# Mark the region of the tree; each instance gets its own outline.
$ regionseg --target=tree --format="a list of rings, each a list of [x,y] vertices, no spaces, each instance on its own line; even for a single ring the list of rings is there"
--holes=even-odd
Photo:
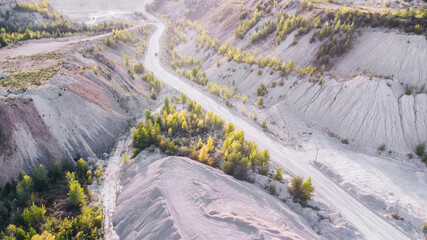
[[[146,109],[144,112],[145,119],[147,120],[151,118],[151,113],[150,109]]]
[[[297,177],[292,178],[291,182],[291,186],[289,187],[289,191],[291,195],[295,198],[299,198],[302,192],[302,188],[303,180],[301,177],[297,176]]]
[[[109,47],[111,47],[113,44],[113,39],[111,37],[107,37],[106,42],[105,40],[105,44]]]
[[[29,196],[32,193],[34,185],[32,180],[28,175],[24,175],[22,180],[18,183],[16,189],[17,193],[21,200],[25,201]]]
[[[45,231],[40,235],[38,234],[33,236],[31,239],[32,240],[55,240],[55,236],[50,233],[46,231]]]
[[[138,74],[140,74],[144,73],[145,69],[145,68],[143,64],[139,62],[140,63],[135,63],[134,66],[134,72]]]
[[[95,176],[97,180],[98,185],[102,179],[103,180],[104,180],[103,176],[104,174],[104,170],[102,164],[100,165],[99,166],[95,172]]]
[[[188,130],[188,126],[186,121],[185,120],[182,122],[181,129],[186,132]]]
[[[267,122],[264,120],[261,125],[264,130],[268,129],[267,128]]]
[[[198,138],[197,149],[201,149],[203,146],[202,140],[200,137]]]
[[[229,122],[224,130],[225,130],[225,134],[226,136],[233,132],[235,129],[235,127],[233,123]]]
[[[207,141],[207,148],[209,153],[213,152],[214,148],[214,142],[211,136],[210,135]]]
[[[247,102],[248,98],[248,96],[247,95],[243,95],[242,98],[242,103],[245,104]]]
[[[303,194],[302,200],[307,200],[312,199],[315,187],[313,186],[311,182],[311,178],[310,177],[305,181],[304,182],[302,186],[302,190]]]
[[[279,181],[283,179],[283,172],[282,167],[281,169],[280,167],[276,169],[276,173],[273,175],[273,179],[276,180],[278,180]]]
[[[187,102],[187,95],[186,95],[183,93],[181,93],[180,96],[181,103],[184,104]]]
[[[75,181],[75,177],[74,173],[67,172],[67,178],[69,186],[69,191],[67,195],[69,196],[69,200],[71,205],[75,207],[80,207],[84,205],[86,199],[86,195],[84,194],[83,189],[80,184],[76,179]]]
[[[257,105],[262,106],[263,106],[263,97],[259,97],[257,103]]]
[[[169,98],[167,97],[165,97],[164,102],[164,104],[162,108],[162,111],[166,111],[166,113],[170,113],[170,105]]]
[[[65,156],[63,156],[61,160],[61,165],[63,170],[66,171],[70,171],[70,172],[75,170],[75,168],[74,161],[71,160]]]
[[[40,168],[35,168],[33,171],[33,178],[34,186],[37,191],[41,191],[45,189],[48,182],[48,173],[47,171],[41,163],[39,167]]]
[[[62,166],[56,161],[52,158],[51,158],[50,162],[50,166],[48,174],[48,176],[52,182],[55,181],[60,178],[62,171]]]
[[[305,181],[303,183],[303,178],[296,176],[298,177],[294,177],[291,181],[291,186],[289,187],[289,191],[294,198],[304,201],[311,199],[313,196],[314,189],[315,189],[311,182],[311,178],[309,178]]]
[[[7,43],[3,36],[3,35],[0,34],[0,48],[3,47],[7,46]]]
[[[23,219],[27,225],[29,227],[34,226],[40,223],[43,219],[46,212],[46,210],[44,206],[40,207],[38,207],[33,203],[31,207],[29,208],[25,208],[22,214]]]
[[[208,149],[207,145],[204,144],[200,150],[200,152],[198,158],[200,162],[207,162],[208,158]]]
[[[79,179],[80,183],[84,184],[87,180],[87,171],[89,170],[88,165],[81,157],[77,162],[76,175],[77,173],[77,179]]]
[[[264,84],[260,84],[257,90],[257,96],[265,96],[265,95],[268,91]]]

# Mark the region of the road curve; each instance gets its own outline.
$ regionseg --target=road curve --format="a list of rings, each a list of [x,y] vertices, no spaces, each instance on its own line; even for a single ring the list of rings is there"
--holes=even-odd
[[[292,174],[311,178],[316,189],[315,193],[325,199],[332,206],[339,210],[342,216],[355,226],[366,239],[385,239],[383,240],[397,239],[402,240],[410,238],[404,233],[389,223],[383,218],[373,212],[310,164],[303,154],[293,149],[285,147],[282,143],[268,135],[257,126],[240,116],[235,112],[227,107],[215,97],[200,90],[181,78],[176,76],[161,66],[159,58],[156,54],[160,52],[160,45],[161,37],[165,29],[165,25],[159,21],[154,21],[157,29],[150,39],[147,54],[144,60],[145,67],[153,72],[163,82],[179,91],[184,93],[197,102],[206,110],[211,110],[217,114],[221,115],[224,120],[233,122],[237,128],[244,130],[246,138],[255,141],[260,148],[269,148],[272,163],[282,167]],[[152,15],[147,14],[150,18],[155,19]]]
[[[28,56],[56,51],[67,46],[67,45],[84,42],[85,41],[92,41],[104,38],[108,36],[112,35],[112,32],[105,33],[91,36],[82,35],[60,38],[50,38],[34,39],[23,41],[16,45],[5,47],[0,49],[0,61],[6,60],[7,58],[11,58],[19,56]],[[127,30],[137,29],[140,25],[127,28]]]

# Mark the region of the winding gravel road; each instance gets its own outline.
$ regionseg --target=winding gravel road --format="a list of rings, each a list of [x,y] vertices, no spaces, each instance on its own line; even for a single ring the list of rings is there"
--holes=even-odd
[[[235,112],[227,107],[215,97],[207,93],[203,92],[185,80],[178,77],[161,66],[159,58],[156,54],[160,52],[160,47],[161,37],[165,29],[165,25],[154,17],[149,14],[147,14],[155,23],[157,30],[151,38],[149,44],[147,55],[144,61],[145,66],[164,82],[179,91],[184,93],[199,103],[205,110],[211,110],[217,114],[221,115],[224,120],[233,122],[239,128],[245,131],[246,138],[255,141],[260,148],[268,148],[271,156],[271,161],[274,165],[282,167],[293,175],[298,175],[306,177],[311,177],[312,181],[316,188],[316,194],[327,201],[331,205],[339,210],[341,214],[363,234],[366,239],[383,239],[387,240],[394,239],[410,239],[404,233],[390,224],[383,218],[373,212],[368,208],[357,200],[310,164],[310,160],[303,156],[304,154],[293,149],[286,147],[280,142],[267,134],[259,127],[240,116]]]

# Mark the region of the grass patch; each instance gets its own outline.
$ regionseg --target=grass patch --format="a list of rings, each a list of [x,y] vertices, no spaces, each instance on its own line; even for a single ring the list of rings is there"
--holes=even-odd
[[[47,82],[54,76],[56,75],[59,70],[59,64],[57,65],[44,68],[37,69],[33,71],[28,71],[24,72],[19,70],[8,71],[8,77],[0,80],[0,84],[2,87],[13,88],[19,88],[23,89],[34,86],[39,86]]]

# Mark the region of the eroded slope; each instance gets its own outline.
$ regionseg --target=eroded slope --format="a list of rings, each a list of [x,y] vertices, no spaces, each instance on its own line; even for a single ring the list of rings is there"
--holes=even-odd
[[[317,239],[318,237],[299,216],[295,214],[284,204],[277,199],[249,183],[239,181],[215,169],[186,158],[174,157],[160,158],[162,156],[156,155],[146,158],[141,153],[135,160],[134,164],[127,169],[122,179],[123,188],[118,198],[114,219],[116,230],[121,239],[188,239],[192,238],[221,239]]]

